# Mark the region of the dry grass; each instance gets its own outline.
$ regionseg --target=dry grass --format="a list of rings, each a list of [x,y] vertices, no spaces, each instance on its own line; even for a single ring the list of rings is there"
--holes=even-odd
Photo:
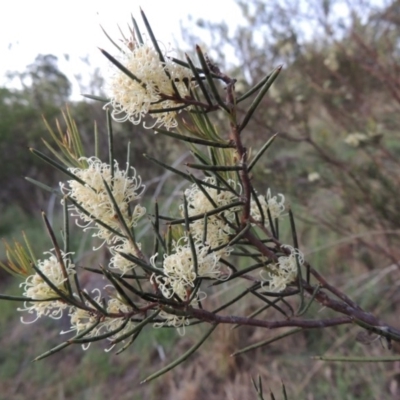
[[[36,323],[28,327],[19,323],[13,304],[2,303],[1,338],[0,357],[3,361],[0,370],[0,387],[1,399],[27,399],[35,392],[35,398],[48,399],[164,399],[168,400],[193,399],[255,399],[256,395],[250,379],[261,375],[264,386],[274,392],[277,399],[281,398],[281,381],[285,384],[289,398],[320,399],[397,399],[400,395],[400,362],[359,364],[351,363],[330,363],[311,359],[312,355],[328,354],[378,356],[388,355],[387,344],[378,340],[367,346],[357,342],[356,338],[359,328],[355,327],[302,332],[267,346],[236,357],[231,357],[232,352],[249,344],[264,340],[279,333],[245,327],[232,330],[230,326],[219,326],[211,339],[187,362],[150,384],[140,385],[141,379],[165,365],[192,345],[200,335],[201,327],[189,328],[183,338],[176,335],[173,330],[148,330],[146,335],[121,355],[105,354],[100,346],[93,346],[84,353],[78,345],[37,363],[29,362],[37,355],[59,342],[59,325],[47,323]],[[367,271],[355,262],[356,271],[346,272],[334,278],[356,300],[370,305],[370,310],[377,313],[389,322],[396,324],[399,307],[400,272],[391,265],[379,270]],[[2,291],[16,291],[10,280],[3,281]],[[250,301],[241,305],[243,314],[248,314],[254,307]],[[315,307],[311,312],[321,316],[328,311]],[[396,344],[391,353],[398,354],[400,349]],[[220,300],[216,297],[210,301],[216,302]],[[351,275],[358,277],[352,280]]]
[[[37,363],[31,363],[32,359],[60,342],[60,325],[50,321],[43,321],[27,326],[20,323],[16,304],[1,302],[0,325],[0,399],[12,399],[40,398],[44,400],[65,399],[131,400],[136,399],[233,399],[257,399],[250,379],[260,375],[267,393],[270,388],[278,399],[282,398],[281,383],[285,384],[290,399],[300,398],[309,400],[318,399],[398,399],[400,395],[400,362],[359,364],[313,361],[312,356],[324,354],[332,355],[377,356],[400,353],[400,347],[395,344],[390,352],[385,342],[377,340],[369,345],[363,345],[356,341],[359,327],[340,327],[318,331],[304,331],[267,346],[235,357],[230,356],[233,352],[246,346],[272,337],[286,330],[272,331],[242,327],[232,330],[230,326],[219,326],[211,337],[190,360],[153,382],[140,386],[141,380],[166,365],[194,344],[201,335],[203,327],[197,326],[188,329],[184,337],[179,337],[173,329],[156,330],[150,327],[130,349],[118,356],[112,353],[104,353],[101,345],[94,345],[84,353],[78,345]],[[298,228],[301,246],[311,264],[354,300],[389,324],[397,325],[400,308],[400,272],[397,265],[390,263],[379,253],[369,251],[368,245],[387,246],[399,256],[397,248],[388,246],[387,233],[377,230],[345,235],[333,232],[324,227],[302,222],[300,217]],[[209,296],[207,308],[219,307],[222,301],[232,298],[240,289],[238,285],[222,284],[217,294]],[[248,315],[259,306],[252,297],[247,298],[226,311],[238,315]],[[0,293],[20,293],[16,282],[2,274],[0,282]],[[308,312],[309,317],[324,317],[330,313],[314,304]],[[90,251],[82,263],[96,266],[101,260],[92,258]],[[332,203],[317,202],[323,215],[323,207],[332,208]],[[269,311],[259,317],[272,319],[278,315]],[[32,231],[30,236],[42,237],[42,230]],[[84,284],[89,290],[93,282],[88,278]],[[391,238],[397,238],[400,232],[393,230]],[[24,224],[20,220],[16,229]],[[69,327],[65,320],[63,328]]]

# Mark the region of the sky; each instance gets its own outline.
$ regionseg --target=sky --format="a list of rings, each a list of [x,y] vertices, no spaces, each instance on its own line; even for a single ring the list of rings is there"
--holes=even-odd
[[[224,20],[234,25],[240,17],[239,9],[233,0],[203,0],[199,1],[179,0],[77,0],[62,1],[58,0],[15,0],[7,2],[0,15],[0,85],[13,86],[5,77],[6,71],[23,71],[28,64],[32,63],[38,54],[53,54],[59,57],[59,68],[70,77],[90,68],[79,60],[88,55],[92,66],[108,69],[108,63],[98,50],[98,46],[113,51],[112,46],[101,30],[100,25],[114,38],[120,38],[118,25],[126,31],[132,13],[139,22],[141,19],[139,11],[142,7],[158,39],[167,44],[182,40],[180,34],[180,20],[186,27],[190,23],[189,14],[196,19],[200,17],[218,21]],[[65,61],[63,54],[70,54],[70,62]]]
[[[79,99],[81,91],[75,76],[81,73],[84,82],[89,80],[90,73],[97,67],[107,76],[110,67],[109,63],[99,51],[98,46],[112,52],[114,48],[102,32],[100,25],[115,39],[120,38],[118,25],[126,32],[132,14],[140,22],[140,6],[144,10],[158,40],[167,45],[171,43],[176,48],[176,43],[182,42],[180,23],[187,27],[194,25],[194,20],[201,18],[215,22],[224,20],[232,30],[238,26],[242,19],[240,10],[234,0],[123,0],[13,0],[7,2],[7,6],[3,5],[0,15],[0,86],[18,87],[17,82],[10,82],[6,77],[6,71],[24,71],[27,65],[33,63],[38,54],[53,54],[57,56],[60,70],[67,75],[73,86],[73,99]],[[346,0],[338,1],[336,12],[341,13],[341,5],[348,4]],[[88,56],[91,65],[87,65],[81,59]],[[373,3],[380,4],[385,0],[369,0]],[[309,0],[303,0],[303,5],[307,6]],[[70,56],[69,61],[64,58],[65,53]],[[307,26],[302,27],[307,31]]]

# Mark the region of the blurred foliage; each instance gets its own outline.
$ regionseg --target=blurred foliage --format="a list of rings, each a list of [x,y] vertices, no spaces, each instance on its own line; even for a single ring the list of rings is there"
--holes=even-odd
[[[251,136],[256,151],[262,142],[277,132],[279,137],[274,144],[274,150],[254,172],[254,179],[259,187],[272,187],[287,195],[300,218],[336,232],[341,237],[365,234],[350,242],[363,254],[365,264],[368,268],[385,263],[397,263],[400,255],[397,244],[400,226],[398,189],[400,182],[400,121],[399,117],[400,97],[400,0],[381,2],[358,0],[352,2],[328,0],[295,1],[289,0],[237,0],[237,4],[242,11],[243,22],[232,30],[226,23],[218,24],[198,20],[200,31],[186,30],[186,39],[193,43],[206,32],[211,32],[211,43],[207,48],[213,60],[231,70],[231,74],[238,78],[237,87],[244,92],[261,80],[265,73],[282,63],[284,70],[264,100],[263,112],[255,115],[245,134]],[[236,58],[233,62],[226,57],[233,54]],[[303,235],[303,244],[308,239]]]
[[[44,125],[42,121],[42,114],[51,120],[60,115],[60,107],[64,106],[68,100],[71,90],[71,85],[66,76],[58,70],[56,57],[49,55],[39,55],[33,64],[29,65],[23,73],[13,72],[8,74],[10,78],[19,80],[21,89],[0,88],[0,113],[2,117],[0,121],[0,149],[2,164],[0,171],[0,183],[1,187],[0,204],[13,203],[19,205],[22,209],[29,211],[36,207],[35,195],[39,197],[38,201],[42,200],[38,192],[22,179],[24,175],[31,174],[37,177],[48,179],[50,185],[55,183],[52,172],[42,169],[38,161],[30,155],[28,148],[38,146],[45,133]]]

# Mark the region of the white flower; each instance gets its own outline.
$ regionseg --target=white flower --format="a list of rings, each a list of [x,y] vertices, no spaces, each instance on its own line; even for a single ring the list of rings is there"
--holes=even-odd
[[[197,264],[197,275],[195,271],[194,259],[191,247],[187,244],[185,245],[176,245],[173,253],[164,257],[163,268],[164,273],[171,279],[181,281],[181,282],[193,287],[195,279],[198,277],[218,279],[220,275],[220,271],[218,262],[220,258],[214,253],[208,253],[210,247],[199,244],[195,244],[195,249]]]
[[[203,192],[199,188],[197,184],[193,184],[190,189],[185,190],[185,195],[187,199],[189,216],[205,213],[214,210],[214,206],[207,198]],[[215,188],[204,185],[203,188],[218,207],[222,207],[238,200],[237,196],[233,193],[225,188]],[[234,220],[234,211],[230,209],[223,212],[225,217],[229,220]],[[216,178],[212,177],[207,177],[203,181],[211,185],[217,186]],[[228,180],[229,185],[241,192],[241,186],[232,180]],[[179,207],[183,210],[183,204]]]
[[[188,216],[190,217],[207,213],[219,207],[228,205],[238,200],[238,197],[233,193],[223,188],[218,189],[203,185],[204,189],[215,204],[215,207],[203,192],[199,188],[195,183],[190,188],[185,191],[185,195],[187,199],[188,209]],[[207,217],[207,228],[206,243],[212,248],[218,247],[229,242],[230,238],[234,231],[228,223],[235,223],[235,212],[240,211],[240,206],[238,206]],[[190,223],[190,230],[192,235],[196,242],[202,242],[204,234],[205,226],[203,218],[194,221]],[[240,193],[241,191],[241,186],[231,179],[227,182]],[[203,181],[212,185],[217,185],[215,177],[208,177]],[[180,205],[181,213],[184,213],[183,205]],[[224,249],[227,256],[229,253],[229,249]]]
[[[68,305],[62,300],[45,301],[48,299],[61,297],[43,280],[43,278],[37,273],[27,277],[27,279],[19,286],[24,287],[24,291],[23,295],[34,300],[42,300],[44,301],[25,302],[23,308],[18,308],[17,311],[27,311],[31,314],[36,313],[36,318],[32,321],[27,323],[35,322],[40,316],[48,316],[55,319],[61,318],[63,311]],[[67,276],[64,275],[63,269],[60,264],[55,255],[49,252],[50,258],[37,262],[37,267],[57,289],[67,294],[65,283],[70,275],[75,274],[75,265],[69,262],[68,254],[61,252]],[[21,317],[21,322],[26,323]]]
[[[102,162],[98,159],[94,157],[86,159],[88,167],[84,169],[78,168],[68,168],[72,173],[85,182],[85,186],[75,180],[68,181],[68,186],[62,183],[60,185],[63,192],[67,194],[84,208],[93,217],[90,217],[73,205],[68,208],[74,212],[72,215],[77,216],[86,223],[83,227],[87,228],[92,223],[93,219],[98,219],[115,230],[121,231],[121,226],[116,215],[112,201],[109,196],[103,181],[107,182],[126,224],[130,228],[136,225],[139,218],[144,215],[146,210],[138,204],[129,216],[129,204],[133,201],[139,199],[144,189],[141,183],[141,178],[136,176],[136,172],[132,167],[133,175],[128,177],[128,171],[120,170],[116,161],[112,171],[110,165]],[[92,236],[97,236],[108,243],[114,242],[120,238],[96,222],[95,227],[98,231]]]
[[[166,325],[168,326],[172,326],[176,328],[177,328],[179,334],[182,336],[185,334],[185,326],[189,325],[189,320],[185,317],[183,316],[179,316],[165,312],[166,311],[162,311],[158,314],[160,318],[164,319],[164,321],[155,323],[152,325],[156,328],[160,328]]]
[[[113,246],[109,248],[113,256],[110,261],[109,265],[110,269],[114,269],[120,271],[124,275],[136,266],[133,262],[129,260],[120,254],[120,252],[127,254],[131,254],[137,257],[139,257],[137,250],[132,244],[129,240],[125,239],[119,245]],[[138,249],[141,250],[141,243],[136,243]]]
[[[288,245],[282,246],[290,250],[290,255],[286,256],[282,256],[278,257],[278,261],[276,264],[268,265],[268,274],[266,278],[264,274],[265,271],[261,271],[260,274],[263,280],[263,285],[268,281],[268,291],[277,293],[281,292],[286,288],[288,284],[292,283],[296,279],[298,272],[298,263],[301,268],[304,262],[304,257],[302,253],[297,249],[295,249]]]
[[[319,180],[320,180],[320,176],[319,173],[315,172],[312,172],[308,174],[308,178],[307,178],[310,183],[315,182]]]
[[[150,283],[155,283],[161,291],[165,298],[172,298],[176,294],[181,300],[185,301],[188,294],[184,283],[180,280],[171,279],[171,278],[153,274],[150,279]],[[183,335],[185,331],[185,327],[189,322],[187,318],[174,315],[163,310],[159,313],[159,317],[165,321],[153,323],[155,328],[160,328],[166,325],[175,327],[180,335]],[[154,255],[152,258],[154,263]]]
[[[196,274],[194,268],[194,263],[192,253],[190,247],[179,247],[175,249],[178,252],[165,256],[163,264],[163,271],[170,279],[180,281],[184,284],[192,286],[196,278]]]
[[[264,224],[269,227],[268,209],[273,221],[281,216],[285,210],[285,199],[284,195],[280,194],[276,196],[271,196],[271,190],[268,188],[266,196],[260,195],[257,197],[261,206],[264,217]],[[250,212],[255,221],[260,222],[262,219],[260,209],[255,200],[251,200],[251,210]]]
[[[90,302],[86,300],[85,303],[87,309],[83,309],[75,306],[71,306],[69,312],[71,326],[69,330],[65,331],[61,331],[60,334],[63,334],[75,331],[77,335],[86,330],[90,327],[95,325],[99,318],[98,310],[93,307]],[[96,325],[97,326],[85,335],[86,338],[98,336],[100,334],[103,327],[103,323],[101,322]],[[92,299],[100,305],[101,305],[101,294],[100,290],[96,288],[91,293],[97,293]],[[82,346],[85,351],[90,345],[90,343],[82,345]]]
[[[325,59],[323,64],[331,70],[336,72],[339,68],[340,66],[339,62],[337,58],[337,55],[335,51],[331,51]]]
[[[76,331],[76,336],[90,327],[94,326],[99,317],[96,310],[91,311],[75,307],[71,307],[69,315],[70,319],[71,327],[69,331],[62,331],[61,334],[67,333],[72,331]],[[85,335],[86,338],[98,336],[101,332],[102,328],[102,323],[100,322],[99,324]],[[86,350],[90,346],[90,342],[88,344],[81,346]],[[89,306],[89,303],[86,304]]]
[[[71,326],[69,330],[59,332],[62,334],[73,332],[78,335],[96,324],[94,328],[85,334],[84,338],[93,338],[106,333],[114,331],[121,327],[126,322],[123,315],[119,316],[100,316],[98,310],[94,308],[92,304],[86,300],[85,304],[87,308],[85,309],[74,306],[70,307],[70,311],[69,313]],[[114,297],[108,300],[106,310],[110,314],[128,314],[132,312],[131,307],[121,301],[120,299]],[[129,331],[134,328],[135,324],[131,321],[128,321],[124,327],[120,331],[109,337],[107,339],[111,341],[118,338]],[[103,306],[101,292],[99,289],[95,289],[91,292],[96,294],[92,298],[99,306]],[[82,349],[87,350],[90,346],[90,342],[82,344]],[[106,350],[107,351],[111,350],[112,347]]]
[[[128,314],[132,312],[132,308],[123,302],[119,298],[115,298],[115,297],[108,300],[107,309],[108,314],[118,314],[122,313],[124,314]],[[119,328],[126,322],[124,318],[119,317],[115,318],[111,317],[106,317],[103,324],[104,326],[109,332],[117,330]],[[130,319],[126,324],[120,331],[109,337],[107,339],[111,341],[116,339],[122,336],[132,330],[136,326]],[[113,346],[106,350],[109,351]]]
[[[199,243],[195,244],[195,248],[197,264],[197,275],[196,272],[194,258],[192,250],[189,244],[180,245],[179,242],[188,242],[187,238],[183,236],[174,246],[174,252],[169,255],[164,255],[162,270],[165,276],[153,274],[150,279],[151,283],[156,284],[164,297],[169,299],[176,295],[183,301],[188,301],[195,285],[195,281],[197,277],[216,279],[221,279],[221,274],[219,261],[220,255],[215,252],[208,253],[210,247]],[[169,313],[165,311],[161,311],[159,315],[165,321],[155,323],[153,327],[161,327],[165,325],[176,327],[182,336],[185,330],[184,328],[189,322],[187,318]],[[190,299],[191,304],[204,300],[206,294],[201,291],[197,291],[195,296]],[[157,268],[155,261],[157,254],[150,259],[153,267]]]
[[[169,299],[176,295],[182,300],[185,301],[189,293],[188,294],[187,286],[182,279],[176,279],[168,277],[160,276],[156,276],[153,274],[151,278],[152,283],[154,280],[158,285],[164,297]]]
[[[369,139],[367,135],[362,133],[352,133],[347,136],[344,141],[347,144],[352,147],[358,147],[363,144],[367,142],[368,142]]]
[[[194,86],[192,79],[193,75],[190,69],[178,65],[171,61],[167,54],[164,54],[165,64],[161,62],[158,52],[148,43],[136,46],[133,50],[124,54],[120,62],[141,81],[139,82],[129,77],[125,73],[118,69],[112,78],[110,84],[111,100],[109,104],[113,106],[112,116],[116,121],[123,122],[128,120],[135,124],[139,124],[144,116],[151,111],[172,108],[182,105],[182,101],[170,99],[165,100],[162,95],[176,96],[171,80],[172,78],[181,98],[191,95],[189,88]],[[152,127],[157,126],[165,126],[168,130],[177,126],[176,116],[178,111],[157,112],[149,115],[156,120]]]
[[[217,252],[209,252],[210,246],[205,246],[200,243],[195,243],[194,248],[196,253],[197,269],[197,274],[195,268],[195,264],[192,250],[189,244],[186,243],[182,246],[179,242],[187,242],[187,238],[183,236],[174,246],[174,252],[168,255],[164,255],[162,270],[165,276],[157,275],[153,274],[150,281],[157,284],[165,298],[171,298],[175,294],[183,301],[187,299],[194,287],[196,278],[225,279],[226,276],[222,277],[220,268],[221,266],[219,262],[221,255]],[[204,299],[206,295],[202,292],[197,292],[197,295],[192,299],[198,301],[200,296]],[[150,258],[153,268],[157,268],[155,261],[156,255]]]

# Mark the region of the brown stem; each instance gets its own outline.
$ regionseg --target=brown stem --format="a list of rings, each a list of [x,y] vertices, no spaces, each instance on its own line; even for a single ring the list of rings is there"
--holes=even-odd
[[[309,270],[312,275],[321,283],[323,289],[324,288],[325,288],[347,304],[356,309],[361,310],[362,310],[360,306],[359,306],[346,295],[340,291],[340,290],[335,287],[331,285],[323,278],[321,274],[318,273],[315,269],[310,266],[309,265]]]
[[[346,315],[351,318],[353,322],[368,330],[376,332],[390,340],[399,341],[400,343],[400,332],[399,330],[388,325],[381,321],[370,313],[363,310],[356,304],[356,309],[348,304],[334,300],[321,290],[316,294],[315,299],[321,304],[330,309]],[[315,289],[315,288],[304,281],[303,284],[304,288],[311,296]],[[352,301],[346,297],[350,302]]]
[[[344,324],[348,324],[353,322],[353,319],[349,317],[341,317],[322,320],[288,319],[290,320],[276,321],[268,321],[251,318],[234,316],[224,316],[212,313],[206,310],[189,307],[187,310],[189,315],[203,321],[227,324],[235,324],[249,326],[256,326],[270,329],[274,329],[284,327],[291,327],[295,326],[309,329],[316,328],[324,328]]]

